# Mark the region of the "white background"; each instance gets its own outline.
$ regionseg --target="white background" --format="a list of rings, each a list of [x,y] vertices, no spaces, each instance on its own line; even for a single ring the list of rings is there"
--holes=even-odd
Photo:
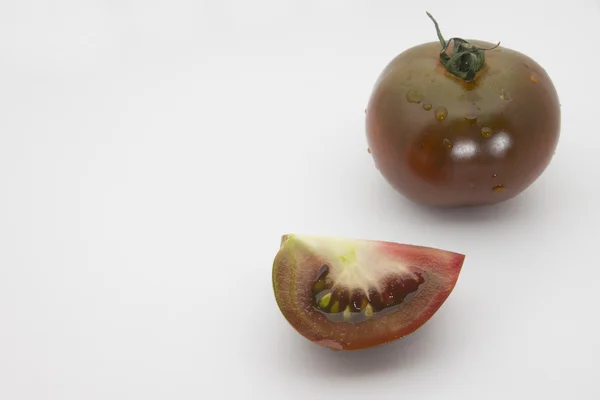
[[[59,0],[21,0],[0,2],[0,394],[2,400],[191,399],[558,399],[599,400],[600,354],[598,228],[600,221],[600,94],[599,66],[600,9],[594,1],[432,1],[415,4],[398,0],[212,0]],[[367,151],[363,114],[373,83],[384,66],[397,54],[410,46],[437,39],[426,9],[437,18],[445,35],[488,40],[527,53],[545,67],[557,87],[562,105],[562,134],[554,160],[541,178],[518,198],[494,207],[441,211],[426,210],[401,198],[381,179]],[[433,319],[413,335],[390,345],[363,352],[336,353],[312,344],[293,331],[276,307],[271,285],[271,266],[282,234],[293,232],[372,238],[439,247],[464,253],[468,256],[455,291]]]

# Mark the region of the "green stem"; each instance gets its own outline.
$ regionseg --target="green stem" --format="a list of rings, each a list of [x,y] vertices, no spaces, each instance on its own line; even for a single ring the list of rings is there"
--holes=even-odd
[[[447,41],[444,39],[437,22],[429,12],[425,12],[433,22],[435,26],[438,38],[441,44],[442,48],[440,52],[440,61],[447,71],[456,76],[466,81],[472,81],[475,77],[477,73],[485,64],[485,51],[491,50],[499,46],[500,42],[491,48],[487,49],[478,47],[461,38],[452,38]],[[451,42],[454,43],[451,56],[446,53]]]

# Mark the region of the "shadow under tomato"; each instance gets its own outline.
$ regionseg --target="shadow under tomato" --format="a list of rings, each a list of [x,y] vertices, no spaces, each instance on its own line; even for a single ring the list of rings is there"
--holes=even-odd
[[[387,344],[367,349],[352,351],[334,351],[310,342],[302,337],[296,338],[290,346],[289,356],[284,365],[296,374],[320,376],[329,380],[344,379],[354,376],[361,376],[373,374],[380,374],[386,371],[414,368],[421,364],[434,363],[437,357],[443,357],[440,350],[446,330],[439,326],[445,323],[442,319],[434,318],[412,334],[403,338]]]
[[[407,202],[406,206],[410,208],[422,218],[436,220],[436,221],[445,220],[448,222],[463,222],[467,223],[471,222],[475,223],[480,222],[503,221],[525,215],[529,209],[533,206],[534,193],[523,193],[515,197],[496,204],[443,208],[429,207],[411,202]]]

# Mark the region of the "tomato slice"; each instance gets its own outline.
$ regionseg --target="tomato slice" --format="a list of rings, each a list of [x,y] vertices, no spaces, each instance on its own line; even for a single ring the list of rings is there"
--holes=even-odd
[[[388,343],[414,332],[432,317],[446,300],[455,287],[465,258],[463,254],[434,248],[382,241],[324,236],[291,234],[282,236],[281,246],[274,260],[273,269],[273,285],[276,301],[283,315],[296,331],[311,341],[334,350],[357,350]]]

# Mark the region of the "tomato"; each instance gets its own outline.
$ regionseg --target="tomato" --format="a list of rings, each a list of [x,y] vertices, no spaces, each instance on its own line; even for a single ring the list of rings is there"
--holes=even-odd
[[[558,94],[548,73],[535,60],[517,51],[480,40],[444,39],[432,16],[440,41],[420,44],[401,53],[386,66],[376,81],[366,109],[366,131],[369,150],[380,173],[397,191],[414,202],[432,206],[467,206],[497,203],[515,197],[536,181],[549,165],[559,140],[561,118]]]
[[[273,263],[273,286],[276,302],[284,317],[297,332],[312,342],[334,350],[358,350],[385,344],[411,334],[430,320],[447,299],[455,287],[465,259],[463,254],[439,249],[373,240],[293,234],[284,236]]]

